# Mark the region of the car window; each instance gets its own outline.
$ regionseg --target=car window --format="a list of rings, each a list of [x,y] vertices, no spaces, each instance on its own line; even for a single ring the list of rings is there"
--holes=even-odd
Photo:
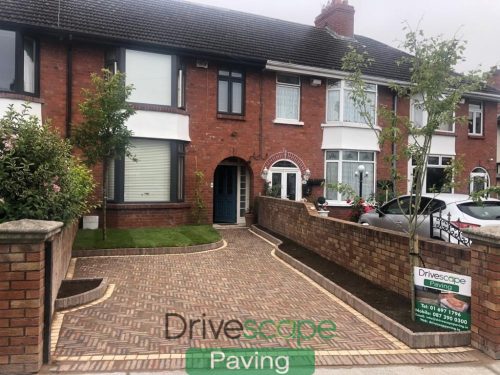
[[[429,215],[429,214],[440,210],[446,208],[446,204],[442,201],[438,199],[425,197],[422,197],[421,200],[420,204],[419,213],[421,215]]]
[[[408,214],[409,210],[410,197],[406,197],[402,198],[396,199],[388,203],[382,208],[382,212],[386,214]],[[399,199],[399,204],[398,202]]]
[[[500,220],[500,202],[492,201],[479,203],[475,202],[462,203],[457,205],[460,211],[477,219],[486,220]]]

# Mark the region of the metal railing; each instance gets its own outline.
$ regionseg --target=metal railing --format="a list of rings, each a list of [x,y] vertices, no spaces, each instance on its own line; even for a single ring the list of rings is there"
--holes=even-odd
[[[452,242],[452,238],[456,240],[458,244],[464,245],[469,247],[471,244],[471,240],[464,235],[460,228],[451,222],[451,215],[449,212],[446,218],[442,216],[442,211],[438,211],[438,216],[434,216],[437,214],[430,214],[430,230],[431,238],[434,238],[444,240],[448,242]],[[439,229],[439,235],[437,236],[434,235],[434,229]]]

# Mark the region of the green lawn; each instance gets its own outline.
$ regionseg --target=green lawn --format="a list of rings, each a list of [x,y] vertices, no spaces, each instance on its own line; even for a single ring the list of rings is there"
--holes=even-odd
[[[75,250],[90,249],[138,248],[172,247],[196,245],[210,243],[220,240],[220,235],[212,226],[206,225],[198,226],[182,226],[170,228],[150,228],[128,229],[108,229],[106,242],[102,240],[102,230],[79,230],[76,237],[73,247]]]

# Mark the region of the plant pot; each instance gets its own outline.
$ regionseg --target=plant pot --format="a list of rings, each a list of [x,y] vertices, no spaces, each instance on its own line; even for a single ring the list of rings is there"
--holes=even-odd
[[[245,216],[245,222],[247,227],[251,227],[251,225],[255,224],[256,218],[254,213],[246,213]]]
[[[319,210],[318,213],[320,217],[328,217],[329,215],[329,211],[327,210]]]

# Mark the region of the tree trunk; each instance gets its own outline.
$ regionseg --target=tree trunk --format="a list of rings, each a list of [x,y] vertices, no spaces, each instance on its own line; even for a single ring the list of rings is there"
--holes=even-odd
[[[103,168],[102,189],[102,210],[103,216],[102,214],[103,219],[102,228],[102,239],[105,241],[107,238],[107,172],[108,164],[106,159],[104,160],[103,161]]]

